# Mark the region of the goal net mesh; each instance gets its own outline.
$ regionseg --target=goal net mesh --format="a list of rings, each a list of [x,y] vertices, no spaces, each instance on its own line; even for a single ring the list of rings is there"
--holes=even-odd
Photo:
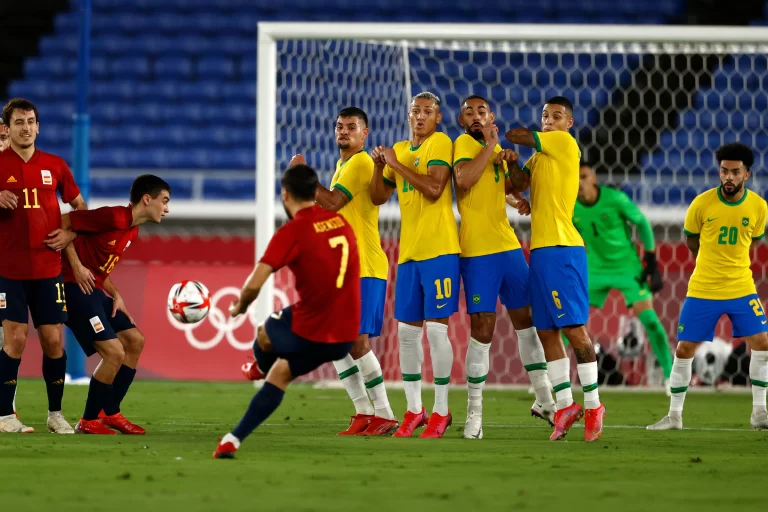
[[[768,45],[674,44],[602,42],[566,43],[554,42],[281,40],[277,42],[277,174],[285,169],[292,155],[303,152],[309,164],[321,171],[321,181],[328,186],[339,154],[332,134],[337,113],[346,106],[358,106],[368,113],[371,132],[366,146],[387,145],[410,137],[407,112],[411,95],[428,90],[441,97],[443,117],[438,129],[455,139],[462,131],[457,119],[462,99],[471,93],[486,96],[502,130],[520,125],[536,129],[540,124],[540,110],[546,97],[565,95],[574,102],[574,134],[587,161],[597,170],[600,182],[623,189],[646,213],[654,226],[665,286],[653,302],[674,348],[677,319],[694,262],[685,246],[682,230],[685,209],[696,194],[720,184],[713,152],[720,144],[737,141],[750,145],[757,155],[749,188],[763,194],[768,133],[764,113],[768,106]],[[587,329],[600,347],[601,383],[640,386],[661,384],[661,375],[640,323],[628,312],[622,296],[613,291],[602,310],[592,312]],[[390,275],[383,333],[371,342],[388,381],[400,380],[396,322],[393,318],[399,220],[396,194],[380,211],[381,242],[390,259]],[[744,385],[748,379],[749,350],[731,336],[730,324],[722,319],[716,334],[724,343],[705,344],[697,356],[696,377],[707,385],[717,380]],[[527,377],[519,359],[515,331],[499,303],[488,381],[490,385],[527,385]],[[465,383],[464,361],[470,326],[461,289],[460,311],[450,319],[449,335],[454,347],[453,383]],[[768,292],[766,273],[768,252],[759,247],[754,270],[760,296]],[[525,248],[530,237],[529,220],[509,210],[509,218]],[[284,271],[277,276],[276,288],[291,300],[296,299],[290,276]],[[332,365],[325,365],[308,379],[333,381],[337,378]],[[432,380],[428,345],[425,340],[424,378]],[[524,160],[532,152],[519,148]]]

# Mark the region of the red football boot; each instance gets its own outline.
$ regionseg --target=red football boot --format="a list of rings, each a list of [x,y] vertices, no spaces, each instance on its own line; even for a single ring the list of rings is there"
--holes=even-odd
[[[367,428],[363,431],[356,434],[358,435],[363,436],[390,436],[398,429],[400,424],[397,420],[391,420],[376,416],[374,416],[370,421]]]
[[[422,406],[422,411],[419,413],[414,413],[410,411],[406,411],[403,421],[398,429],[393,435],[393,437],[411,437],[416,429],[427,424],[428,422],[428,416],[426,410]]]
[[[146,434],[146,430],[138,425],[134,424],[125,418],[122,413],[117,413],[111,416],[101,415],[100,413],[100,421],[106,426],[119,431],[124,434],[129,435],[142,435]]]
[[[87,420],[81,419],[77,424],[75,428],[75,433],[80,434],[110,435],[116,435],[117,433],[103,425],[100,420]]]
[[[442,438],[446,430],[452,423],[452,416],[449,411],[447,416],[442,416],[434,411],[429,419],[427,427],[425,429],[419,437],[420,438]]]
[[[603,421],[605,414],[605,407],[601,402],[599,407],[595,409],[587,409],[585,412],[585,425],[584,440],[588,442],[595,441],[601,438],[603,426]]]
[[[362,432],[366,430],[370,422],[374,417],[373,415],[356,414],[355,416],[351,417],[349,427],[344,431],[338,433],[338,435],[347,436],[355,435]]]
[[[223,442],[220,440],[213,454],[213,459],[234,459],[237,449],[232,442]]]
[[[554,422],[555,428],[549,440],[559,440],[564,438],[569,430],[575,422],[579,421],[583,417],[584,413],[583,408],[578,404],[574,402],[569,407],[559,410],[555,413]]]
[[[246,379],[253,381],[265,379],[266,375],[258,368],[256,361],[250,361],[245,363],[240,367]]]

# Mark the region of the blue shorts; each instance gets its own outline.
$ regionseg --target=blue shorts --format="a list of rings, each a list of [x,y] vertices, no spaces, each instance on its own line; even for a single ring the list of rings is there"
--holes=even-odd
[[[428,319],[439,319],[446,318],[458,311],[459,295],[459,254],[452,254],[421,261],[412,261],[404,263],[398,265],[395,294],[395,318],[402,322],[416,322]]]
[[[136,327],[122,311],[117,311],[115,317],[112,317],[113,299],[108,296],[101,289],[94,289],[90,295],[84,294],[76,283],[65,283],[69,318],[66,322],[67,327],[71,330],[88,358],[96,352],[94,343],[117,339],[117,333]]]
[[[589,312],[588,279],[586,252],[584,247],[572,246],[555,246],[533,249],[530,256],[530,292],[533,322],[535,327],[540,330],[558,330],[563,327],[583,325],[587,323]]]
[[[273,313],[265,323],[264,327],[272,345],[272,351],[267,353],[261,351],[256,341],[254,345],[254,351],[259,368],[262,372],[267,373],[276,359],[281,358],[288,361],[292,376],[296,377],[307,374],[327,362],[331,362],[344,358],[352,348],[354,341],[338,343],[321,343],[312,341],[297,335],[291,330],[292,320],[292,309],[288,307],[281,311]]]
[[[678,341],[700,342],[713,340],[717,323],[722,315],[727,315],[732,323],[733,331],[733,336],[737,338],[749,336],[768,331],[765,314],[759,297],[755,294],[743,297],[727,300],[717,300],[686,297],[681,310],[678,326]]]
[[[529,288],[529,269],[523,253],[522,248],[499,253],[481,256],[460,258],[460,272],[463,283],[468,314],[483,312],[496,312],[497,298],[501,297],[501,302],[507,309],[514,310],[530,305]]]
[[[361,311],[360,334],[366,334],[370,337],[378,337],[381,332],[385,308],[387,284],[386,280],[375,278],[361,278]]]
[[[17,280],[0,277],[0,323],[5,320],[23,324],[27,324],[31,315],[34,326],[63,324],[67,319],[67,305],[64,285],[61,275],[54,278],[22,280]]]

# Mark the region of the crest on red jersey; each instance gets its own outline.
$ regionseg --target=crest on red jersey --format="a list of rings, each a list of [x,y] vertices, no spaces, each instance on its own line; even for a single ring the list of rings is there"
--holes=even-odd
[[[43,185],[52,185],[52,176],[50,171],[48,170],[41,170],[41,174],[42,180]]]

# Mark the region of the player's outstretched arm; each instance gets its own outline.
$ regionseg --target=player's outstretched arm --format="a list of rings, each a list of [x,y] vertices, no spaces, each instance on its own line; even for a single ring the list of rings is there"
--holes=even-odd
[[[229,310],[232,317],[235,317],[246,312],[251,303],[258,297],[259,293],[265,282],[269,278],[273,271],[273,267],[264,263],[258,263],[242,287],[239,299],[230,306]]]
[[[385,181],[384,172],[386,164],[379,148],[376,148],[370,153],[374,163],[374,170],[372,179],[369,188],[371,199],[374,205],[378,206],[384,204],[391,196],[394,191],[395,187]]]
[[[632,202],[625,194],[621,193],[617,202],[620,215],[627,221],[636,226],[644,249],[643,266],[643,271],[640,277],[641,282],[645,282],[650,278],[650,290],[653,294],[663,289],[663,280],[658,268],[655,250],[655,239],[652,226],[646,217],[634,202]]]
[[[74,200],[72,200],[69,204],[72,209],[77,210],[87,210],[87,206],[86,202],[80,193],[76,196]]]
[[[424,196],[430,200],[435,201],[439,199],[450,179],[451,169],[446,165],[429,165],[426,175],[420,174],[400,163],[393,148],[385,148],[380,146],[379,149],[383,155],[387,165],[398,174]]]
[[[330,211],[337,212],[343,208],[351,199],[343,192],[337,188],[330,190],[319,184],[318,184],[315,197],[315,202],[325,209]]]
[[[128,318],[131,323],[135,325],[135,323],[131,315],[128,311],[126,307],[123,299],[117,288],[111,279],[111,276],[107,276],[103,283],[104,289],[113,299],[112,318],[116,316],[117,311],[122,311]]]
[[[61,227],[48,234],[49,238],[43,242],[51,249],[58,252],[68,247],[77,235],[72,228],[71,220],[68,214],[63,214],[61,220]]]
[[[505,137],[510,143],[522,145],[535,148],[537,147],[536,141],[532,131],[526,128],[518,127],[509,130],[506,134]]]
[[[454,179],[458,188],[467,191],[478,182],[484,171],[487,163],[491,158],[498,142],[498,127],[494,124],[489,124],[483,128],[483,133],[486,144],[480,152],[475,157],[470,160],[463,159],[456,161],[456,157],[460,157],[463,155],[454,155]]]
[[[508,175],[507,180],[509,184],[510,192],[521,192],[527,190],[530,184],[530,180],[529,176],[519,165],[519,155],[515,152],[505,148],[497,157],[497,163],[506,162]]]
[[[81,262],[73,244],[69,244],[64,248],[64,253],[72,268],[75,279],[78,286],[84,294],[88,295],[92,293],[95,286],[95,279],[92,272],[86,267]]]

